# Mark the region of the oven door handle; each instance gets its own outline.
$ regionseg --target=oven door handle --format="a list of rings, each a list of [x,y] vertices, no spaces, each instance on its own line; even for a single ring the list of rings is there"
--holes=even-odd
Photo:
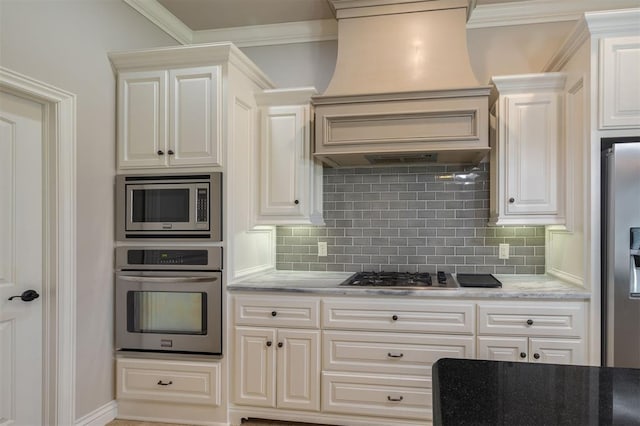
[[[142,282],[155,282],[159,283],[174,282],[213,282],[219,279],[216,277],[160,277],[138,276],[131,276],[119,275],[118,278],[119,279],[127,281]]]

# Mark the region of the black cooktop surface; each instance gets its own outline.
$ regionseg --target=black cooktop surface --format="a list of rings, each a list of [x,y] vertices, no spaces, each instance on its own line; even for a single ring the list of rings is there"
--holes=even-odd
[[[431,274],[426,272],[422,273],[396,272],[372,272],[362,272],[356,273],[339,285],[344,286],[371,287],[377,287],[412,288],[416,287],[423,288],[457,288],[457,283],[452,278],[450,274],[439,272],[436,279],[433,280]]]

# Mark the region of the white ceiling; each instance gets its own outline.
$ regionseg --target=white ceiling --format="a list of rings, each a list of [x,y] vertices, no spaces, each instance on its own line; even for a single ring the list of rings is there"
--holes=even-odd
[[[334,19],[334,14],[328,0],[156,0],[164,7],[193,31],[271,24],[329,19]],[[477,0],[478,5],[519,2],[524,0]]]
[[[337,23],[328,0],[122,0],[182,44],[193,44],[232,41],[237,47],[261,46],[331,40],[337,40]],[[506,26],[578,20],[585,12],[636,7],[640,7],[640,0],[476,0],[477,4],[467,24],[468,29]]]

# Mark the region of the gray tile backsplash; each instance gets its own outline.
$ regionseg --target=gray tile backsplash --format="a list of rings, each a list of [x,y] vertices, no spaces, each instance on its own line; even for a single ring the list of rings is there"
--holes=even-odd
[[[488,227],[489,199],[488,164],[483,163],[477,169],[456,165],[439,165],[363,168],[324,169],[324,215],[326,226],[278,226],[277,231],[277,270],[340,271],[383,271],[434,272],[439,271],[475,273],[544,274],[545,248],[544,227]],[[498,260],[498,246],[501,242],[510,244],[510,260]],[[328,256],[318,257],[318,242],[327,242]],[[464,175],[472,172],[478,177]]]

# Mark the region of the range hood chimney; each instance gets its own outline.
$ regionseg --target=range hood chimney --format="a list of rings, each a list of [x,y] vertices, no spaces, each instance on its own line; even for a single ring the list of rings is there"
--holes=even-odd
[[[316,143],[315,156],[327,164],[336,167],[343,166],[429,162],[477,163],[488,153],[488,100],[490,87],[479,85],[469,62],[466,39],[466,22],[475,0],[330,0],[335,9],[338,22],[338,57],[333,77],[325,92],[313,99],[316,110]]]

